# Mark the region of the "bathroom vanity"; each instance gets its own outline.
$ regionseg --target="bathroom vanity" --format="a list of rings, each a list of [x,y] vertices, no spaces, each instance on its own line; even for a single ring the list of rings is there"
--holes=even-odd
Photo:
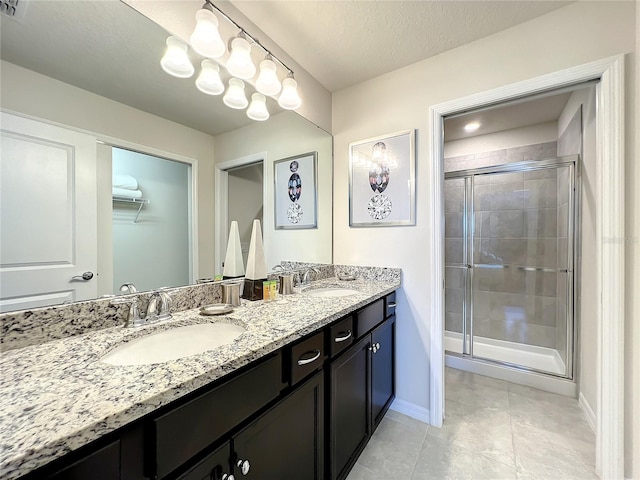
[[[341,479],[345,478],[394,398],[395,291],[400,285],[398,279],[354,281],[347,285],[356,292],[348,297],[315,297],[305,292],[266,304],[259,302],[238,309],[228,316],[246,326],[247,330],[230,345],[163,364],[114,366],[101,363],[100,358],[116,346],[147,333],[118,327],[4,353],[2,368],[13,362],[13,374],[2,383],[15,390],[5,394],[4,400],[14,394],[20,403],[9,408],[1,426],[7,432],[11,414],[16,412],[15,429],[8,432],[12,450],[4,453],[1,478],[104,479],[136,480],[153,478],[206,479]],[[202,317],[194,309],[174,314],[174,319],[152,329],[167,328],[193,323],[224,321],[218,317]],[[37,373],[25,363],[28,357],[52,364],[48,382],[46,372]],[[334,277],[311,287],[335,288],[337,281]],[[20,400],[20,390],[29,391],[36,405]],[[40,389],[23,385],[34,377],[41,377]]]

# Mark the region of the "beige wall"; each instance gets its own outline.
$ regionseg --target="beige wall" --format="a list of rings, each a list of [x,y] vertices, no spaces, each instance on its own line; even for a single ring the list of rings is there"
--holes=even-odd
[[[558,121],[558,136],[562,134],[578,109],[582,106],[582,146],[583,152],[581,166],[581,242],[580,287],[577,302],[578,311],[579,357],[578,367],[579,391],[593,412],[597,413],[597,291],[597,264],[591,260],[597,256],[596,235],[596,208],[597,186],[596,151],[596,120],[595,87],[574,92],[567,103]]]
[[[341,91],[333,95],[334,171],[334,209],[335,263],[371,264],[384,258],[384,265],[403,268],[403,286],[398,297],[398,320],[397,397],[422,409],[429,409],[429,348],[432,336],[441,332],[429,332],[430,290],[428,274],[431,268],[430,249],[430,186],[437,180],[430,178],[428,165],[432,140],[429,133],[429,106],[614,55],[632,52],[627,58],[627,98],[633,95],[638,77],[634,74],[635,14],[633,2],[577,2],[515,27]],[[416,128],[417,184],[417,224],[413,227],[351,229],[348,225],[348,146],[350,142],[409,128]],[[627,196],[628,236],[637,231],[639,205],[633,193],[633,179],[638,181],[634,152],[633,108],[626,111],[628,175]],[[640,262],[633,254],[638,242],[629,242],[627,250],[629,261],[627,302],[628,334],[632,331],[631,319],[640,318],[640,307],[633,302],[640,273]],[[627,459],[640,447],[631,443],[632,431],[627,429]],[[631,337],[627,336],[627,350],[631,351]],[[632,402],[628,394],[627,405]]]
[[[198,217],[199,277],[213,276],[214,257],[213,186],[213,164],[214,142],[211,136],[61,82],[7,62],[2,61],[0,71],[0,105],[2,109],[24,114],[94,133],[100,139],[116,139],[155,149],[196,160],[198,165],[197,189],[198,193]]]
[[[215,137],[216,151],[216,164],[264,152],[267,152],[265,185],[264,221],[262,225],[265,252],[268,269],[284,260],[331,263],[332,255],[332,221],[331,210],[332,190],[331,186],[332,168],[332,139],[330,135],[298,115],[287,111],[273,117],[266,123],[257,122],[246,127]],[[276,230],[274,224],[274,171],[273,162],[296,155],[312,152],[317,151],[317,202],[318,208],[317,229],[286,230]]]

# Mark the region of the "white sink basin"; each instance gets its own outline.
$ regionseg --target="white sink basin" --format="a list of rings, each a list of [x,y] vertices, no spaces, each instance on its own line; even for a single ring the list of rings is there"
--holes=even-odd
[[[319,297],[344,297],[354,295],[358,293],[358,291],[352,289],[342,288],[319,288],[317,289],[309,290],[305,293],[310,296]]]
[[[229,323],[217,322],[199,324],[179,327],[163,331],[136,339],[121,346],[108,353],[101,358],[102,362],[113,365],[147,365],[165,362],[201,353],[231,343],[239,336],[246,331],[245,327]]]

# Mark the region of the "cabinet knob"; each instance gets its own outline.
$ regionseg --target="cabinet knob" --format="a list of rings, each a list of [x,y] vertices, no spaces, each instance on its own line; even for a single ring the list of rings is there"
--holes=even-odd
[[[232,475],[226,474],[226,473],[222,475],[221,480],[235,480],[235,477]]]
[[[250,464],[248,460],[243,460],[239,459],[236,464],[237,467],[240,468],[242,475],[245,476],[249,473],[250,468]]]
[[[377,348],[375,344],[374,344],[369,347],[370,352],[371,350],[374,355],[377,351]]]

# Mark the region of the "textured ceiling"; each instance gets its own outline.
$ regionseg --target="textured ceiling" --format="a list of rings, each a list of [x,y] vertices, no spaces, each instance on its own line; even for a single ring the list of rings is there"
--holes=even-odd
[[[572,2],[554,1],[463,1],[423,0],[419,1],[307,0],[303,1],[281,0],[256,1],[252,0],[232,0],[233,5],[257,25],[327,89],[333,92],[389,72],[516,25],[561,7]]]
[[[233,111],[222,104],[221,97],[206,96],[197,91],[192,79],[176,79],[165,74],[159,67],[167,31],[124,3],[116,0],[30,0],[23,20],[19,22],[2,16],[0,28],[0,49],[2,59],[136,108],[213,135],[232,130],[251,123],[243,111]],[[231,4],[244,14],[331,92],[385,73],[498,31],[560,7],[569,2],[521,1],[335,1],[329,0],[289,1],[285,0],[235,1]],[[193,27],[195,12],[202,4],[195,0],[127,0],[175,20],[173,32],[186,38]],[[281,111],[273,100],[270,105],[271,114]],[[202,59],[192,52],[192,60],[196,65]],[[221,29],[230,27],[221,20]]]

